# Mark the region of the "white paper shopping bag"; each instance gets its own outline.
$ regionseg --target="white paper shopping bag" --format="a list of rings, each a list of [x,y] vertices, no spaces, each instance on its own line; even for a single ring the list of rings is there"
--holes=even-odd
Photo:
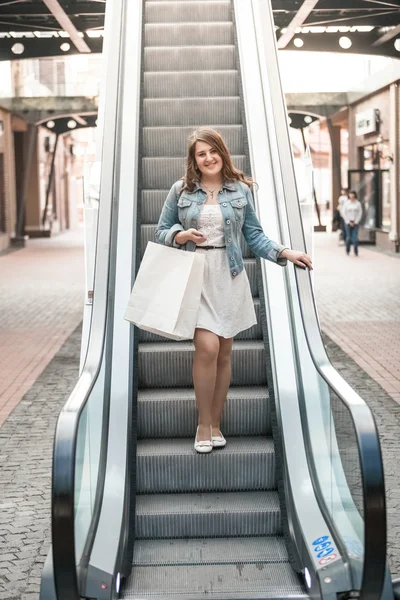
[[[188,252],[158,244],[152,242],[148,242],[132,291],[124,318],[136,325],[141,329],[175,340],[187,340],[193,338],[200,301],[203,280],[204,260],[204,255],[194,252]]]

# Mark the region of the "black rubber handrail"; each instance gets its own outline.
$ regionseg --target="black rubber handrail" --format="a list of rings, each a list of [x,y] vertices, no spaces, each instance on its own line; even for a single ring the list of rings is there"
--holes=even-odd
[[[52,535],[54,580],[57,594],[57,600],[80,600],[75,555],[75,536],[74,505],[76,445],[79,425],[81,415],[86,405],[97,376],[91,377],[85,372],[78,381],[69,399],[75,409],[63,410],[58,419],[55,436],[53,454],[52,503]]]
[[[386,509],[383,464],[378,431],[371,411],[365,402],[347,383],[330,363],[322,340],[310,275],[307,271],[295,267],[295,274],[302,321],[309,351],[315,367],[320,375],[339,398],[350,413],[355,430],[362,478],[364,517],[364,560],[360,596],[360,600],[375,600],[380,597],[383,589],[386,569]],[[296,185],[285,100],[278,65],[278,56],[271,4],[269,0],[253,0],[254,22],[261,23],[262,41],[259,45],[260,59],[260,71],[265,91],[265,97],[273,116],[270,131],[274,130],[277,148],[277,160],[282,175],[279,182],[283,191],[285,215],[280,215],[281,220],[285,217],[291,242],[293,248],[306,251],[306,247],[301,214]],[[270,88],[270,80],[278,84]]]
[[[95,290],[87,354],[82,372],[66,404],[61,411],[57,422],[53,450],[52,487],[52,541],[54,582],[58,600],[81,600],[75,550],[75,468],[78,432],[80,421],[100,372],[102,361],[106,361],[105,380],[107,376],[108,362],[105,355],[106,350],[107,320],[111,320],[113,312],[110,308],[109,293],[113,291],[113,280],[115,269],[115,219],[112,212],[116,201],[115,190],[116,153],[118,129],[116,125],[121,103],[120,78],[123,40],[126,33],[119,35],[117,44],[112,34],[115,30],[120,33],[126,4],[121,0],[113,3],[113,9],[106,10],[105,23],[106,36],[104,44],[107,49],[110,66],[107,70],[107,85],[104,92],[104,140],[102,148],[101,192],[97,236],[95,267]],[[107,445],[107,437],[104,433],[108,424],[108,393],[104,397],[101,443],[95,501],[84,549],[84,559],[87,560],[98,522],[104,483],[104,458]]]

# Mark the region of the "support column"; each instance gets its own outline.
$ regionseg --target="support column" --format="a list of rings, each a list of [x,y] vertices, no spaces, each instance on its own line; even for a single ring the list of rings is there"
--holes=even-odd
[[[333,211],[335,210],[342,186],[341,177],[341,127],[332,125],[331,119],[327,117],[327,122],[331,144],[331,163],[332,185],[332,194],[331,217],[333,219]]]
[[[37,144],[37,127],[29,124],[28,131],[25,135],[27,139],[26,146],[26,153],[24,157],[24,167],[22,193],[22,197],[18,209],[16,232],[14,243],[23,246],[24,232],[31,227],[35,228],[39,222],[40,215],[39,206],[40,201]]]
[[[400,118],[399,114],[400,108],[400,99],[399,84],[395,83],[390,86],[390,137],[393,160],[390,171],[391,185],[391,229],[389,235],[389,239],[396,251],[399,252],[400,228]]]

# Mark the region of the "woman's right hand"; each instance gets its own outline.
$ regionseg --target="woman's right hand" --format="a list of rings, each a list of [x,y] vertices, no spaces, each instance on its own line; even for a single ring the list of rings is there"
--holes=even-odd
[[[200,244],[206,241],[207,237],[194,228],[190,228],[190,229],[183,231],[178,232],[175,238],[176,243],[181,245],[185,244],[189,240],[193,241],[197,244]]]

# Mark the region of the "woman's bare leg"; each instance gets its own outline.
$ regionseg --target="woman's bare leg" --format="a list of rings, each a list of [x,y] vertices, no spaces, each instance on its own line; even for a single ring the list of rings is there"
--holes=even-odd
[[[212,408],[217,372],[217,360],[219,355],[220,345],[220,339],[216,334],[204,329],[196,328],[193,342],[195,346],[195,355],[193,365],[193,379],[198,411],[198,428],[197,441],[210,440],[210,427],[212,423]]]
[[[212,404],[212,434],[216,436],[220,435],[220,420],[226,400],[231,378],[231,355],[233,342],[233,338],[227,339],[220,337],[220,347],[217,362],[217,374],[214,394]]]

